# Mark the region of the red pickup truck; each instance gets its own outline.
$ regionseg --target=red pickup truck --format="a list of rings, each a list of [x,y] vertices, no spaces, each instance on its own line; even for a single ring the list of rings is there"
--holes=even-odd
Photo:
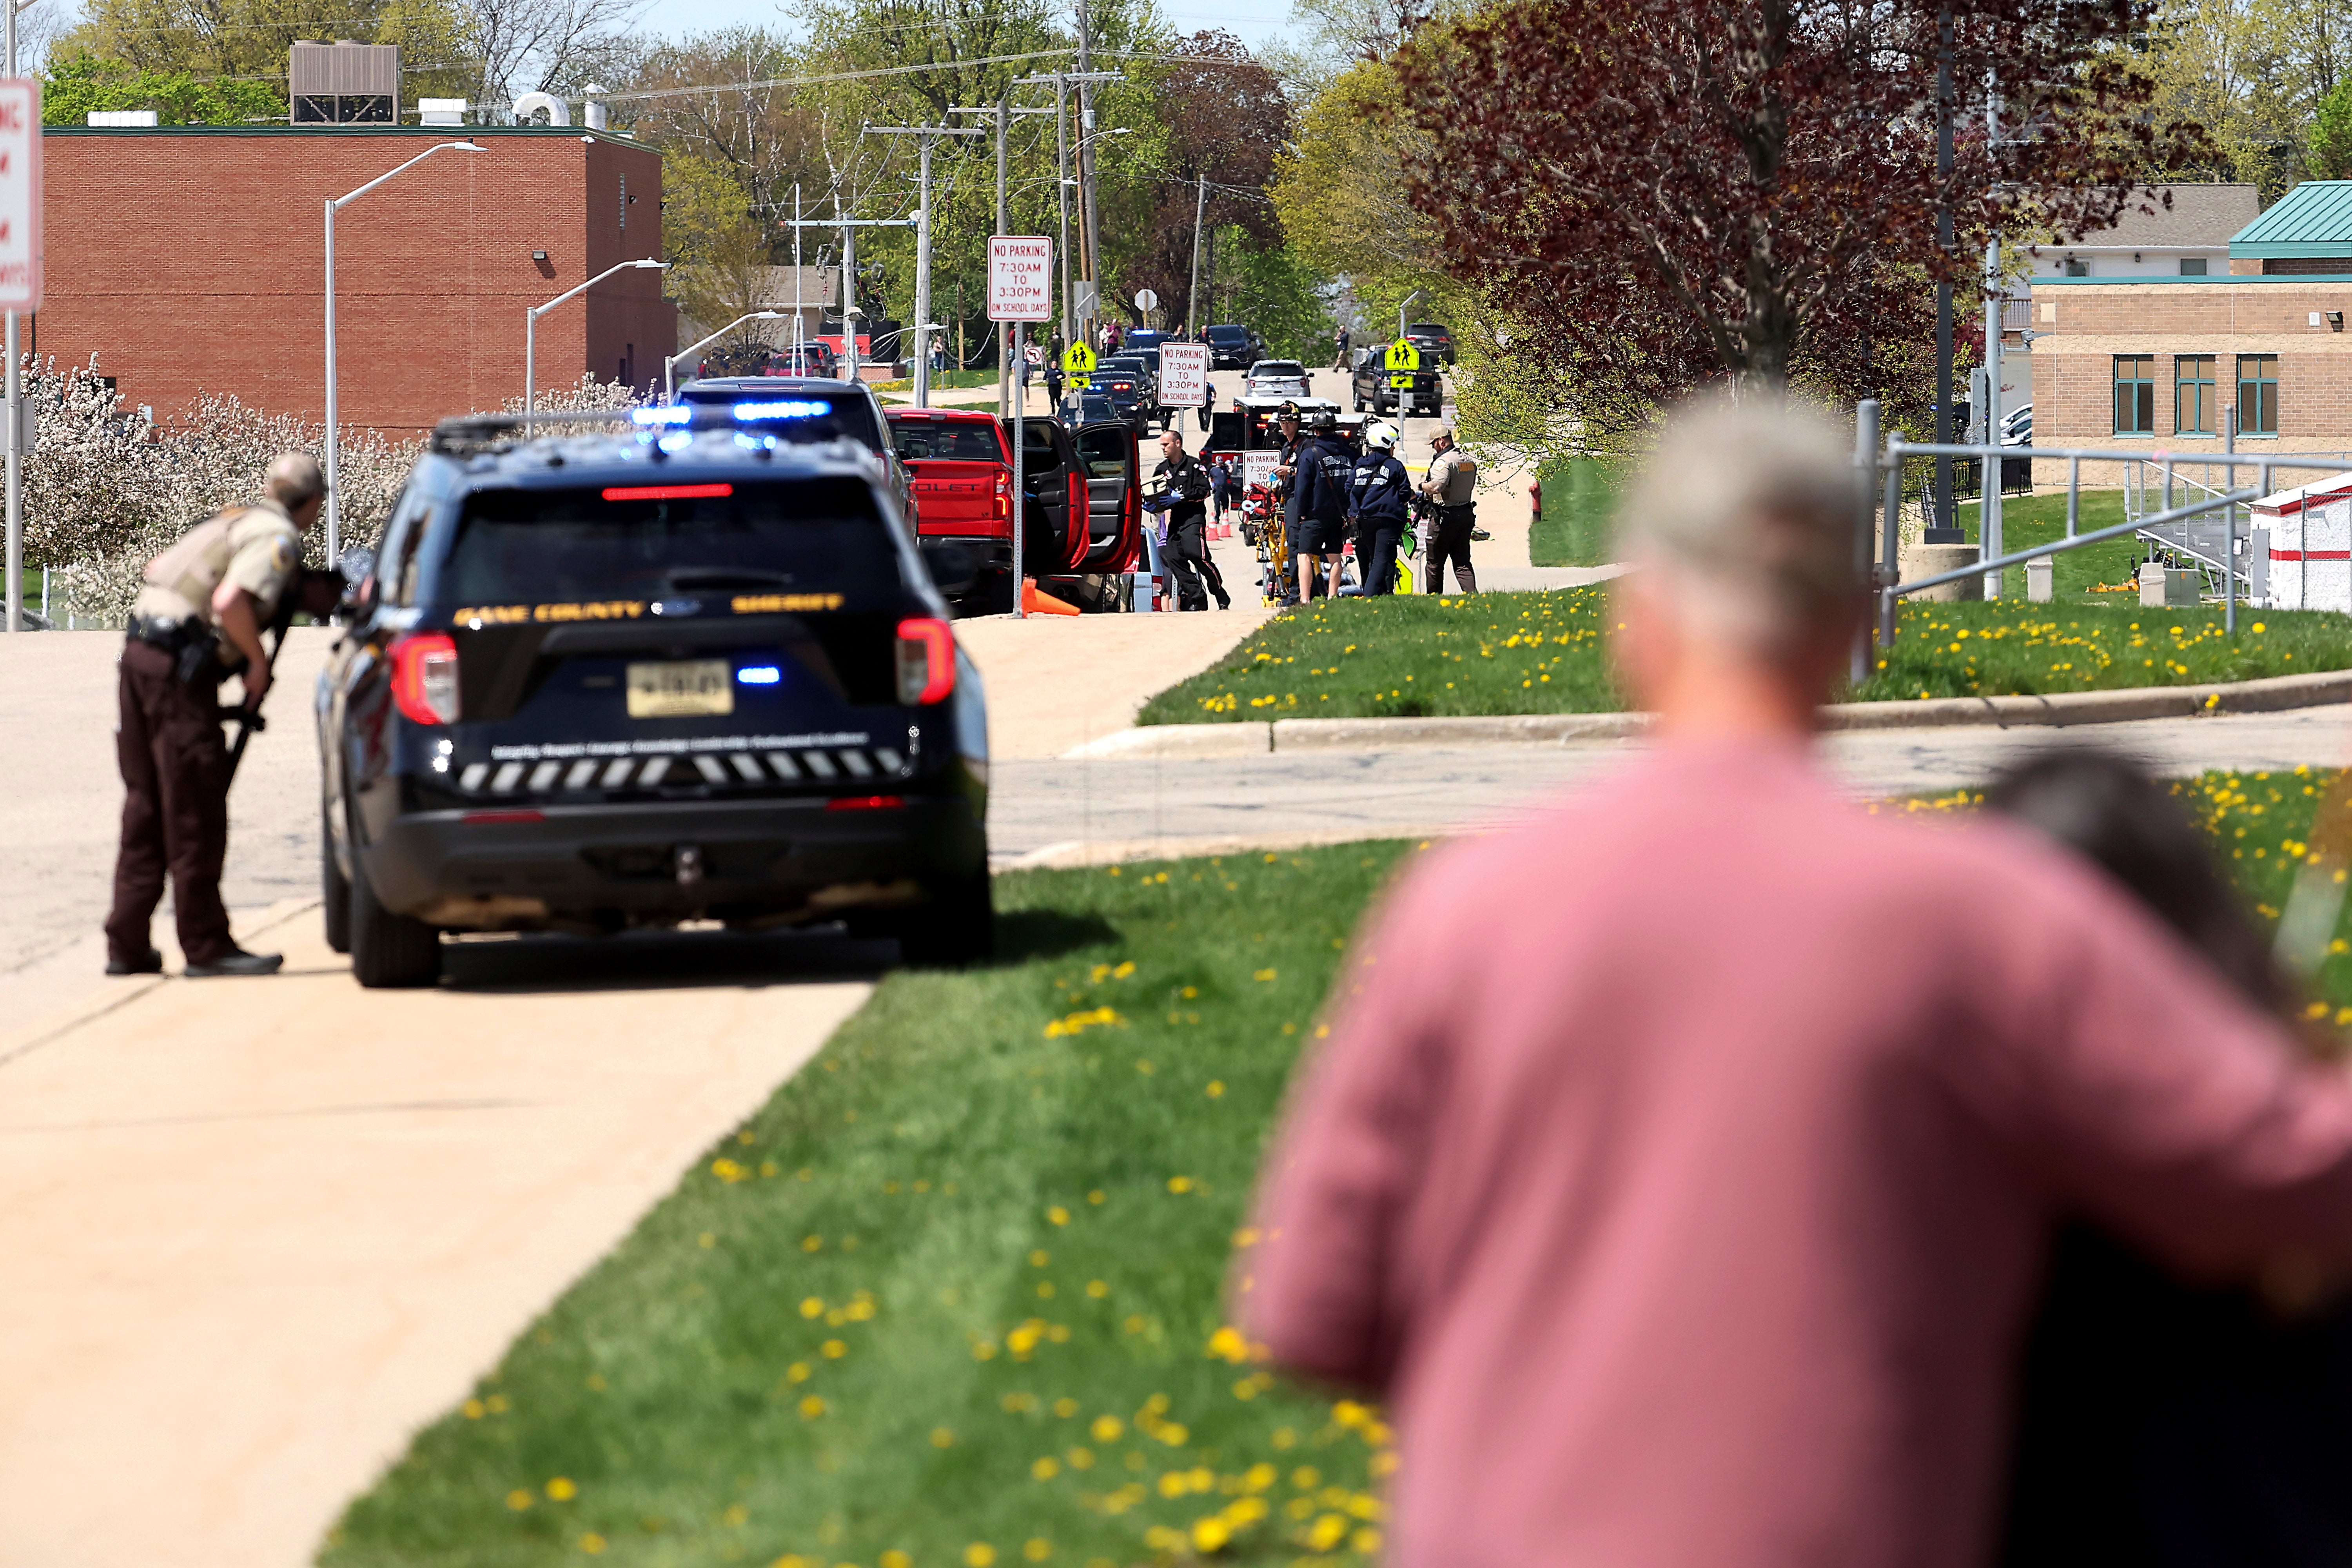
[[[1013,474],[1010,422],[980,410],[892,407],[885,411],[895,449],[910,474],[918,512],[918,545],[928,552],[950,545],[969,552],[978,572],[972,590],[957,597],[962,613],[1004,613],[1013,604],[1012,554]],[[1034,579],[1096,577],[1135,571],[1141,553],[1139,496],[1132,430],[1124,423],[1084,426],[1075,432],[1052,418],[1024,420],[1024,481],[1028,493],[1023,567]]]

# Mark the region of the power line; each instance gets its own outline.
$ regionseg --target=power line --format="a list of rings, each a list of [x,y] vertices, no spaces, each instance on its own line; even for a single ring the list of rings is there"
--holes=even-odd
[[[1075,48],[1058,48],[835,73],[767,79],[731,83],[631,90],[603,94],[608,101],[635,101],[667,97],[751,91],[782,87],[793,87],[881,78],[1075,55]]]

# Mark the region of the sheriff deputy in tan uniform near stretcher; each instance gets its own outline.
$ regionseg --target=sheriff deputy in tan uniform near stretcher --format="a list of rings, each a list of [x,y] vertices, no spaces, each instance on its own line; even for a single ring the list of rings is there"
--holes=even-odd
[[[257,710],[271,678],[261,634],[300,580],[301,534],[319,515],[326,487],[318,463],[306,454],[288,453],[270,464],[262,501],[221,514],[199,525],[147,566],[120,664],[119,761],[126,790],[111,910],[106,922],[109,975],[158,973],[163,961],[150,942],[150,922],[169,874],[180,941],[189,977],[269,974],[279,969],[281,955],[247,952],[236,945],[218,887],[226,852],[230,766],[218,710],[218,687],[227,673],[240,674],[247,710]]]

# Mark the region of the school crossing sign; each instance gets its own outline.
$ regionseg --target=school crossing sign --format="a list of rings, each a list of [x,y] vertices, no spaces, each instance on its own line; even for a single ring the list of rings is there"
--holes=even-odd
[[[1097,357],[1093,350],[1082,342],[1073,342],[1063,353],[1062,366],[1071,388],[1085,391],[1090,384],[1089,378],[1097,364]]]
[[[1408,340],[1401,337],[1388,345],[1385,354],[1385,367],[1389,373],[1389,384],[1393,389],[1411,391],[1420,366],[1420,351]]]

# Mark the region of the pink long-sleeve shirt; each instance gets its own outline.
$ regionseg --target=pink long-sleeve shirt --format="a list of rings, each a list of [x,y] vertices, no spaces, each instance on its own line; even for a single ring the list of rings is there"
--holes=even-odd
[[[2000,1498],[2015,1355],[2054,1211],[2085,1211],[2184,1267],[2239,1267],[2291,1245],[2352,1256],[2352,1098],[2342,1079],[2298,1064],[2284,1038],[2099,875],[1998,824],[1932,826],[1852,807],[1795,748],[1671,745],[1532,824],[1427,856],[1386,902],[1340,974],[1330,1037],[1299,1083],[1263,1182],[1255,1245],[1238,1261],[1235,1310],[1280,1365],[1384,1395],[1400,1440],[1390,1559],[1403,1568],[1963,1568],[1988,1559]]]

